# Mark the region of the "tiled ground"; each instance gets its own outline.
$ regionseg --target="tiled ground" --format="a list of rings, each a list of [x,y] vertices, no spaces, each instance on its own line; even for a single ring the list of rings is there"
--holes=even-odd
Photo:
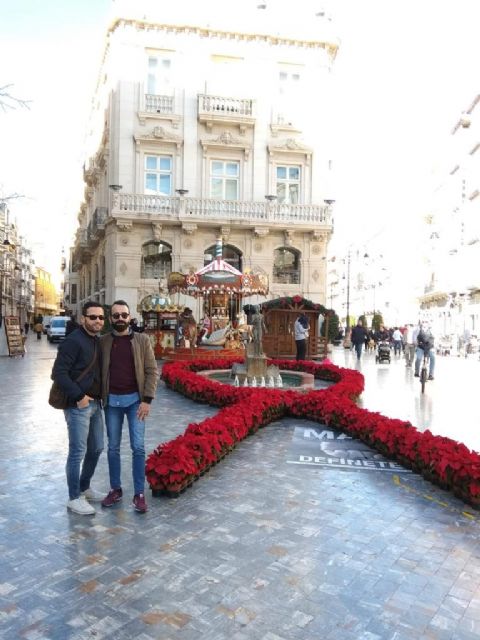
[[[287,419],[269,426],[248,440],[177,499],[149,498],[150,510],[144,517],[131,511],[128,498],[124,504],[89,518],[67,514],[65,477],[66,435],[62,413],[49,408],[46,399],[55,347],[31,340],[25,359],[0,359],[2,421],[0,427],[0,633],[1,639],[50,640],[174,640],[391,640],[476,639],[480,638],[480,514],[414,475],[317,469],[287,464],[294,426],[306,423]],[[148,427],[148,450],[217,409],[191,403],[161,386]],[[107,490],[107,462],[102,455],[94,487]],[[128,444],[124,443],[124,489],[131,494]]]

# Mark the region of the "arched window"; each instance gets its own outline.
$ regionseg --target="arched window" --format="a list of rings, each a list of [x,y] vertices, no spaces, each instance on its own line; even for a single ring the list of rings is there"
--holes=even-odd
[[[286,284],[300,284],[300,253],[293,249],[285,247],[281,247],[275,250],[274,254],[273,277],[273,283]]]
[[[236,248],[230,245],[223,245],[223,249],[222,256],[223,260],[228,263],[242,273],[242,253]],[[205,250],[204,257],[204,266],[208,265],[215,257],[215,252],[217,246],[213,245]]]
[[[171,259],[171,246],[165,243],[157,241],[149,241],[142,246],[142,254],[141,277],[145,279],[152,279],[167,278],[171,271],[172,260]]]

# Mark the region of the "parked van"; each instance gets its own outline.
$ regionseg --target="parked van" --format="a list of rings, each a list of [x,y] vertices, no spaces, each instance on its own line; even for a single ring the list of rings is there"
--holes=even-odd
[[[47,339],[49,342],[60,341],[64,339],[66,335],[66,325],[69,319],[68,317],[64,316],[55,316],[50,319],[49,325],[47,329]]]

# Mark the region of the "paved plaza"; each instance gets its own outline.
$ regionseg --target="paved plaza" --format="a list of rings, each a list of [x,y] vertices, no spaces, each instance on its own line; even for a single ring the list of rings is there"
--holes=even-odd
[[[0,358],[2,420],[0,430],[0,638],[30,640],[473,640],[480,638],[480,513],[414,474],[397,469],[363,470],[290,463],[304,439],[316,437],[321,429],[316,423],[291,419],[277,421],[250,437],[177,499],[154,498],[147,492],[149,511],[144,516],[134,512],[130,504],[132,489],[128,440],[124,432],[123,503],[89,518],[66,512],[67,491],[64,471],[67,447],[66,429],[62,413],[47,406],[49,376],[57,347],[29,336],[25,358]],[[478,359],[438,358],[436,377],[421,398],[420,385],[401,359],[393,359],[390,365],[376,365],[371,353],[358,364],[352,353],[337,348],[331,356],[336,364],[361,369],[367,381],[362,406],[460,440],[479,451]],[[189,423],[217,413],[217,409],[188,401],[161,385],[147,425],[147,451],[182,432]],[[92,486],[108,491],[107,459],[103,453]]]

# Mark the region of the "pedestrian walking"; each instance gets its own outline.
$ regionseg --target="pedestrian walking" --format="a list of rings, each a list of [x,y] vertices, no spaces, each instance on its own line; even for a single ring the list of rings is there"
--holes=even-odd
[[[415,356],[416,341],[414,325],[408,323],[404,336],[405,347],[404,352],[406,364],[407,367],[411,367],[413,363]]]
[[[393,341],[394,355],[400,355],[402,350],[402,334],[399,328],[395,326],[392,336]]]
[[[298,361],[306,359],[306,354],[307,340],[309,336],[309,326],[308,319],[306,315],[302,313],[296,318],[294,325],[294,333],[296,348],[296,360]]]
[[[26,337],[28,335],[30,326],[28,322],[25,322],[24,325],[24,331]]]
[[[94,515],[96,510],[89,502],[100,502],[104,494],[94,490],[90,486],[104,443],[104,425],[101,404],[101,387],[100,352],[98,336],[104,325],[104,310],[98,302],[90,301],[84,304],[82,309],[83,326],[68,335],[60,345],[52,372],[52,378],[65,393],[68,399],[68,406],[64,411],[68,430],[69,448],[66,466],[66,472],[69,497],[67,508],[73,512],[82,515]]]
[[[41,321],[37,319],[37,320],[34,326],[34,332],[35,332],[37,336],[37,340],[41,340],[42,335],[43,331],[43,325]]]
[[[356,326],[352,328],[351,337],[351,341],[354,346],[357,356],[357,360],[361,360],[362,348],[365,342],[367,336],[367,332],[360,320],[359,319]]]
[[[101,337],[102,369],[102,396],[104,404],[108,443],[108,461],[111,490],[102,502],[102,507],[110,507],[122,500],[121,466],[120,449],[124,418],[127,418],[132,456],[132,470],[134,490],[133,506],[136,511],[143,513],[148,511],[144,493],[145,475],[145,420],[149,415],[151,403],[155,395],[158,376],[157,365],[151,343],[148,335],[134,331],[129,323],[130,313],[128,304],[122,300],[117,300],[112,305],[110,313],[112,332]]]

